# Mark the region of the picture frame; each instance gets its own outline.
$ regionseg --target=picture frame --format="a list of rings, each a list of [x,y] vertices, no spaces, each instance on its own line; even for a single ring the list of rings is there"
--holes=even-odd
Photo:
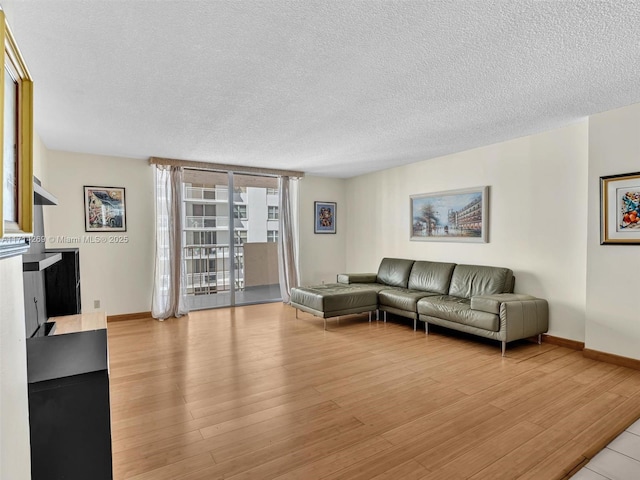
[[[488,216],[489,186],[471,188],[412,195],[410,197],[410,241],[465,242],[488,243]]]
[[[601,221],[601,232],[600,245],[640,245],[640,172],[629,173],[605,176],[600,177]]]
[[[126,219],[126,209],[125,188],[119,187],[84,186],[85,226],[85,232],[123,232],[127,230]]]
[[[337,206],[336,202],[314,201],[314,234],[336,234],[336,210]]]
[[[33,119],[33,81],[5,18],[4,12],[0,11],[0,36],[3,47],[1,51],[3,68],[0,72],[0,103],[3,113],[0,117],[0,154],[2,158],[2,166],[0,170],[0,238],[0,257],[23,253],[28,247],[28,240],[33,234]]]

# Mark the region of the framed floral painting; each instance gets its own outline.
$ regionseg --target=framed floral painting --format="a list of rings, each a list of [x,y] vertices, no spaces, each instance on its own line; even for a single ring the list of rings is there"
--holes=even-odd
[[[635,245],[640,244],[640,172],[607,176],[600,177],[601,209],[601,244],[606,245],[616,244],[621,245]]]

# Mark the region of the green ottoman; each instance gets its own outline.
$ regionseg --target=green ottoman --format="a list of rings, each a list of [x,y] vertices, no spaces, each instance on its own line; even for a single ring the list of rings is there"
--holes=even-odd
[[[351,314],[369,312],[369,321],[371,321],[371,312],[377,310],[377,294],[375,290],[364,287],[337,283],[313,286],[292,288],[291,293],[291,305],[296,308],[296,317],[299,309],[324,319],[324,327],[326,331],[326,319]]]

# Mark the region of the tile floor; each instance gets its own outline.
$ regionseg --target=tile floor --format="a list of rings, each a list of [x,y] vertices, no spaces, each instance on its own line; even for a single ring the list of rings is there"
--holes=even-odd
[[[638,420],[600,452],[583,468],[572,477],[572,480],[636,480],[640,478],[640,420]]]

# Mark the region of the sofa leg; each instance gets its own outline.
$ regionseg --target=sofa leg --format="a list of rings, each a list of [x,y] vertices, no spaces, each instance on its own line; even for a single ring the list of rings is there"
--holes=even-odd
[[[383,313],[384,323],[386,323],[387,316],[387,312],[385,310]]]
[[[425,325],[425,334],[427,335],[429,334],[428,327],[428,322],[425,321],[424,323]]]
[[[327,328],[327,322],[326,318],[323,318],[324,322],[324,329],[326,332]]]
[[[542,342],[542,334],[538,334],[537,344],[538,343],[540,346]]]
[[[504,358],[506,351],[506,341],[502,341],[502,355]]]
[[[414,333],[417,329],[417,321],[418,320],[414,319]]]
[[[380,320],[379,319],[379,309],[376,309],[376,321]]]
[[[370,310],[368,313],[369,321],[370,324],[372,320],[372,313]]]
[[[295,318],[298,319],[298,311],[299,311],[296,307],[295,312]]]

